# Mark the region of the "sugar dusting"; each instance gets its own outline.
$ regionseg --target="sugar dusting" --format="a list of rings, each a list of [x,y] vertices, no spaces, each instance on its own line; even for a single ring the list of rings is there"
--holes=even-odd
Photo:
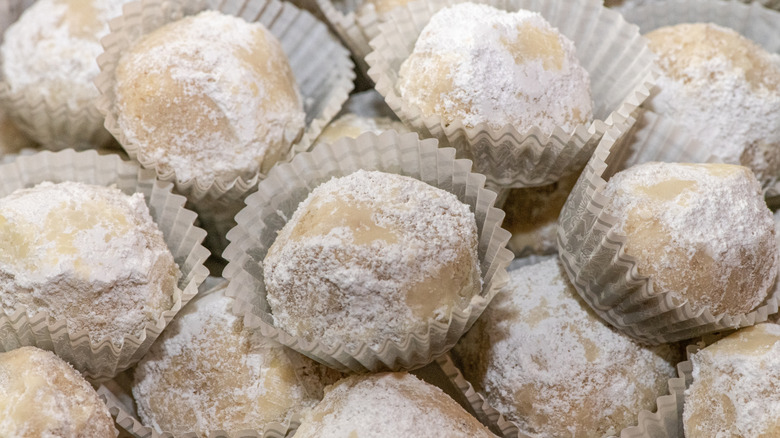
[[[150,216],[142,194],[126,195],[117,189],[70,182],[55,184],[44,182],[33,188],[20,190],[0,200],[0,308],[8,314],[25,307],[29,316],[41,310],[48,311],[53,320],[66,320],[70,331],[87,330],[94,342],[107,338],[120,346],[126,335],[141,335],[145,324],[155,321],[161,313],[172,306],[172,297],[179,273],[162,235]]]
[[[603,192],[610,200],[604,211],[617,218],[617,231],[630,234],[625,253],[637,258],[640,275],[652,275],[657,292],[669,292],[699,308],[706,305],[715,313],[739,314],[749,311],[761,303],[776,278],[778,256],[773,218],[763,199],[760,186],[748,169],[739,166],[666,163],[643,163],[623,171],[611,178]]]
[[[663,395],[667,379],[674,376],[675,353],[668,345],[646,349],[614,330],[596,316],[579,297],[568,281],[556,258],[510,271],[510,283],[493,300],[474,328],[458,344],[455,351],[463,362],[465,376],[486,395],[489,403],[520,426],[523,432],[535,437],[550,436],[602,436],[619,433],[621,429],[635,423],[640,409],[653,410],[656,397]]]
[[[210,431],[219,430],[236,431],[244,429],[262,430],[269,422],[284,422],[304,407],[314,405],[322,396],[324,386],[337,380],[341,375],[270,340],[244,329],[241,320],[229,312],[234,301],[224,295],[224,288],[196,298],[176,317],[137,368],[133,390],[141,419],[159,431],[170,431],[176,434],[195,432],[205,436]]]
[[[452,194],[407,177],[373,171],[360,170],[346,177],[335,178],[316,188],[298,208],[292,218],[280,233],[263,262],[268,299],[276,324],[294,335],[318,340],[326,344],[377,345],[388,339],[398,341],[406,334],[422,330],[434,320],[447,321],[453,308],[465,309],[479,292],[481,283],[477,246],[477,228],[473,213]],[[309,226],[312,214],[321,220],[302,236],[294,235]]]
[[[521,131],[538,125],[543,132],[551,133],[557,125],[571,133],[578,124],[590,121],[592,117],[592,102],[588,72],[579,65],[573,43],[555,29],[539,14],[523,10],[510,13],[485,5],[463,3],[437,11],[426,26],[417,41],[413,53],[401,66],[398,88],[404,100],[427,115],[439,114],[447,124],[460,119],[467,127],[486,122],[495,129],[511,124]]]
[[[776,177],[780,170],[780,101],[780,55],[768,52],[755,43],[730,29],[711,24],[685,24],[659,29],[647,34],[651,48],[658,56],[657,61],[665,73],[657,81],[657,93],[647,102],[650,109],[673,119],[690,130],[691,135],[707,146],[710,153],[723,162],[748,166],[754,171],[761,182]]]
[[[144,37],[129,51],[123,54],[118,63],[116,93],[119,126],[130,142],[138,145],[164,171],[174,170],[179,180],[187,181],[196,178],[206,182],[222,179],[253,176],[260,171],[265,171],[286,152],[305,126],[303,107],[289,64],[276,38],[261,23],[248,23],[241,19],[214,11],[206,11],[169,24]],[[155,105],[149,108],[148,98]]]
[[[686,437],[745,437],[776,436],[780,430],[778,419],[780,415],[780,390],[777,383],[777,377],[780,373],[780,325],[766,323],[740,331],[690,356],[693,367],[693,382],[687,391],[683,413],[683,421]]]
[[[327,388],[325,397],[321,403],[304,413],[302,423],[295,436],[302,438],[342,438],[346,437],[377,438],[390,436],[424,438],[430,437],[469,438],[490,438],[495,436],[437,387],[432,386],[407,373],[381,373],[370,375],[349,377]]]

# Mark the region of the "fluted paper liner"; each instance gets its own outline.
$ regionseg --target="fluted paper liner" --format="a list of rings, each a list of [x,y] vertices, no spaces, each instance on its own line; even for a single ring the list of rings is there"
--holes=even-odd
[[[126,403],[134,399],[132,394],[121,384],[110,381],[100,386],[96,392],[106,404],[117,425],[136,438],[165,438],[177,436],[184,437],[195,437],[200,436],[195,432],[175,435],[169,432],[159,433],[152,427],[144,425],[137,415],[133,406]],[[208,438],[282,438],[286,437],[299,426],[299,417],[297,414],[292,416],[289,422],[283,423],[270,422],[261,430],[247,429],[231,434],[223,430],[210,431]],[[208,294],[215,290],[227,287],[223,279],[209,277],[208,282],[213,283],[213,287],[201,293]]]
[[[668,381],[669,394],[660,396],[656,400],[656,413],[645,410],[639,412],[637,418],[637,425],[625,428],[619,434],[620,438],[676,438],[682,436],[682,427],[681,422],[682,408],[686,386],[683,372],[684,364],[679,364],[678,369],[679,378],[673,378]],[[450,353],[436,359],[437,363],[450,380],[462,393],[468,400],[478,419],[495,433],[506,438],[528,437],[516,423],[505,418],[503,414],[490,405],[483,395],[477,392],[456,366]]]
[[[0,196],[5,196],[17,189],[32,186],[44,181],[75,181],[99,185],[114,185],[127,194],[138,192],[143,193],[152,217],[164,235],[164,239],[181,271],[181,277],[174,293],[174,303],[171,309],[162,313],[153,323],[147,323],[141,336],[126,335],[122,346],[115,345],[108,339],[93,343],[86,331],[69,332],[64,320],[52,321],[45,311],[29,316],[23,308],[10,315],[0,310],[0,350],[6,351],[30,344],[54,352],[90,379],[97,380],[109,378],[136,363],[144,354],[181,307],[194,297],[200,284],[209,273],[203,264],[210,254],[200,244],[206,233],[192,224],[197,215],[183,208],[185,197],[171,193],[172,185],[156,181],[152,172],[138,168],[135,164],[123,161],[115,155],[100,156],[94,151],[76,152],[70,149],[55,153],[45,152],[17,158],[13,163],[0,166]]]
[[[485,177],[470,172],[471,164],[468,160],[456,160],[452,148],[439,149],[436,140],[419,140],[414,133],[399,135],[394,131],[388,131],[378,136],[368,132],[355,139],[342,139],[331,145],[319,145],[312,152],[297,155],[291,163],[277,165],[258,186],[258,191],[246,198],[247,207],[236,216],[237,226],[228,233],[230,244],[223,255],[229,261],[223,275],[231,280],[226,295],[236,298],[235,313],[244,317],[247,327],[259,329],[263,334],[320,362],[342,371],[410,370],[428,364],[437,356],[449,350],[474,322],[497,292],[508,280],[506,268],[513,255],[504,247],[510,235],[500,227],[504,214],[493,206],[496,194],[483,188]],[[467,309],[453,311],[449,321],[432,323],[425,332],[409,333],[400,342],[384,341],[377,350],[364,344],[354,349],[341,345],[330,346],[293,337],[275,326],[265,296],[262,262],[277,233],[312,189],[334,176],[348,175],[359,169],[377,170],[414,177],[434,186],[453,193],[475,213],[479,236],[478,250],[483,287]]]
[[[537,126],[522,132],[510,125],[495,130],[485,122],[468,129],[459,119],[446,126],[438,115],[424,117],[418,107],[406,104],[396,88],[401,64],[411,53],[418,36],[433,14],[442,8],[463,0],[422,0],[394,9],[379,27],[381,33],[369,42],[374,50],[366,58],[370,68],[368,74],[377,83],[376,88],[401,120],[425,137],[438,138],[442,143],[456,148],[459,157],[473,159],[475,171],[486,174],[489,183],[499,187],[529,187],[551,184],[566,174],[580,169],[587,161],[608,126],[623,126],[636,109],[649,96],[657,70],[645,39],[640,36],[637,27],[625,21],[618,12],[605,8],[598,2],[582,0],[567,3],[562,0],[539,2],[528,0],[486,0],[481,2],[506,10],[527,9],[538,12],[576,44],[578,58],[590,75],[594,106],[592,123],[579,125],[570,133],[558,127],[550,134],[545,134]]]
[[[364,74],[369,70],[365,58],[372,50],[368,42],[379,33],[378,27],[381,20],[377,14],[373,4],[358,0],[315,0],[326,20],[336,32],[352,53],[358,67]],[[357,13],[358,8],[365,3],[364,9],[361,14]]]
[[[679,341],[716,331],[753,325],[767,320],[768,315],[777,313],[780,290],[776,286],[769,294],[768,298],[754,311],[738,316],[714,315],[708,310],[695,311],[688,302],[675,299],[668,293],[655,293],[651,278],[639,275],[634,258],[625,254],[623,248],[627,240],[626,235],[615,231],[616,218],[602,211],[608,200],[601,193],[608,179],[620,169],[625,147],[631,136],[611,128],[605,135],[569,197],[559,217],[558,236],[559,257],[572,283],[581,297],[590,305],[599,316],[624,333],[643,343],[656,344]]]
[[[329,33],[327,27],[308,12],[297,8],[293,4],[276,0],[240,0],[233,2],[216,2],[209,0],[143,0],[126,4],[122,16],[111,21],[111,33],[101,41],[106,51],[97,58],[101,71],[95,82],[101,94],[96,107],[106,116],[105,125],[132,158],[139,161],[143,167],[156,169],[156,161],[125,136],[118,126],[114,91],[116,66],[122,53],[143,36],[170,22],[207,9],[216,9],[223,13],[238,16],[249,22],[261,22],[280,41],[300,89],[306,115],[306,127],[301,139],[296,142],[288,154],[288,159],[293,153],[307,150],[326,124],[337,114],[352,88],[355,75],[348,51],[341,45],[335,36]],[[173,171],[163,172],[158,171],[157,176],[161,180],[174,182],[178,191],[194,201],[207,197],[225,202],[238,202],[265,176],[259,173],[248,179],[242,177],[206,183],[197,179],[180,180]]]
[[[8,115],[20,129],[32,139],[49,149],[56,150],[67,148],[83,149],[102,146],[110,141],[111,136],[103,127],[103,116],[93,104],[83,108],[71,108],[66,105],[56,104],[45,98],[39,93],[13,92],[0,74],[0,103]],[[0,0],[0,44],[2,44],[5,31],[34,1],[28,0]]]

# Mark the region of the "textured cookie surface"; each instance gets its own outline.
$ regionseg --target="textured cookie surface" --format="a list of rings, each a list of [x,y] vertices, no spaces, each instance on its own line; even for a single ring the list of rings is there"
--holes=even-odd
[[[412,178],[379,172],[361,170],[345,177],[335,178],[315,188],[278,235],[263,263],[267,295],[276,325],[296,336],[323,342],[327,345],[378,345],[387,340],[399,341],[407,334],[423,330],[433,321],[448,321],[453,309],[465,309],[481,288],[480,270],[477,252],[477,228],[473,213],[452,194]]]

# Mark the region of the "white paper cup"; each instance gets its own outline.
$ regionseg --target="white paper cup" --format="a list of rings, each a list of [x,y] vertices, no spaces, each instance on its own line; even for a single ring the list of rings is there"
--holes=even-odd
[[[230,244],[223,254],[229,262],[223,275],[231,280],[227,294],[236,298],[234,313],[244,316],[244,325],[260,330],[264,336],[269,337],[312,358],[342,371],[366,372],[384,369],[407,370],[422,367],[451,348],[475,321],[501,286],[507,281],[506,267],[513,257],[505,247],[510,234],[500,227],[504,213],[492,207],[496,194],[484,189],[484,177],[470,172],[471,163],[466,160],[456,160],[452,149],[439,149],[435,140],[419,140],[415,134],[399,135],[393,131],[388,131],[379,136],[369,133],[355,139],[343,139],[332,145],[320,145],[310,153],[298,155],[291,163],[278,165],[258,187],[258,191],[247,198],[247,207],[236,216],[237,226],[227,234]],[[333,177],[351,174],[358,169],[377,170],[410,176],[457,195],[460,200],[470,206],[475,215],[479,234],[478,251],[483,282],[482,290],[467,309],[453,311],[449,321],[433,323],[424,332],[407,334],[400,342],[384,341],[376,349],[363,344],[353,350],[343,345],[332,346],[297,338],[274,326],[273,317],[265,298],[262,262],[277,233],[312,189]]]
[[[287,158],[296,152],[307,150],[325,125],[337,114],[353,87],[354,71],[348,52],[328,30],[326,26],[309,13],[296,7],[290,3],[277,0],[241,0],[234,2],[217,2],[209,0],[142,0],[125,5],[123,16],[111,21],[111,33],[101,40],[105,50],[98,60],[101,72],[95,81],[101,94],[96,107],[106,116],[105,126],[134,160],[139,161],[144,168],[157,169],[157,161],[144,152],[139,145],[127,138],[117,124],[116,96],[114,90],[116,66],[121,55],[143,36],[172,21],[209,9],[216,9],[223,13],[240,17],[249,22],[261,22],[280,40],[283,49],[288,58],[303,99],[306,116],[306,128],[302,138],[291,148]],[[172,171],[164,172],[157,170],[158,179],[174,182],[177,190],[194,202],[204,198],[217,199],[224,203],[239,202],[265,176],[259,172],[250,178],[233,178],[206,182],[198,179],[182,180]]]
[[[607,127],[624,127],[635,110],[649,96],[656,70],[652,54],[635,26],[626,22],[620,14],[604,7],[598,2],[582,0],[567,3],[562,0],[539,2],[528,0],[486,0],[481,2],[506,10],[528,9],[539,13],[575,43],[581,64],[590,73],[594,122],[577,126],[571,133],[557,127],[548,135],[535,126],[521,133],[511,124],[495,130],[485,122],[469,128],[458,119],[446,126],[439,115],[424,116],[418,107],[407,104],[402,98],[397,88],[400,66],[412,52],[419,34],[435,12],[463,0],[420,0],[395,9],[389,13],[385,22],[379,26],[380,33],[370,41],[373,51],[366,58],[370,68],[368,74],[376,83],[376,88],[403,122],[425,137],[433,137],[456,149],[459,157],[473,159],[475,172],[485,173],[489,183],[497,187],[529,187],[550,184],[584,166]]]
[[[10,315],[0,311],[0,349],[6,351],[26,345],[31,345],[54,352],[92,380],[108,379],[138,362],[173,317],[198,292],[198,286],[209,274],[203,263],[210,254],[200,244],[206,235],[203,230],[193,225],[196,215],[183,207],[186,198],[172,193],[172,185],[155,180],[153,172],[140,169],[135,164],[123,161],[116,155],[99,155],[94,151],[76,152],[72,150],[65,150],[57,153],[45,152],[20,157],[12,163],[0,166],[0,196],[5,196],[17,189],[32,186],[44,181],[60,182],[73,181],[101,185],[115,185],[126,194],[142,193],[152,216],[182,273],[173,296],[174,305],[144,327],[143,333],[139,336],[128,334],[121,345],[116,345],[109,339],[94,343],[86,331],[69,332],[65,321],[53,321],[45,311],[30,315],[22,308]]]
[[[689,302],[675,299],[668,293],[654,293],[651,279],[638,274],[635,259],[624,253],[627,236],[614,230],[618,220],[603,211],[608,200],[601,193],[609,178],[624,167],[626,145],[632,142],[632,136],[618,130],[610,130],[605,135],[571,193],[559,217],[558,238],[559,257],[572,283],[579,294],[599,316],[624,333],[643,343],[656,344],[681,341],[712,332],[753,325],[767,320],[768,316],[778,312],[779,289],[775,287],[764,302],[752,312],[736,316],[714,315],[708,310],[694,310]],[[662,155],[664,147],[658,147],[649,141],[646,149]],[[653,137],[662,140],[665,136]]]

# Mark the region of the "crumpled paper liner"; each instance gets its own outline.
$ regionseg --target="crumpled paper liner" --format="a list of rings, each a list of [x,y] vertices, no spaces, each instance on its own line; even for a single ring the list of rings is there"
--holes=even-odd
[[[367,4],[360,15],[355,11],[365,2],[358,0],[315,0],[322,14],[352,53],[358,67],[365,75],[369,67],[364,58],[372,51],[368,42],[379,33],[378,27],[381,20],[377,14],[373,4]]]
[[[294,144],[289,153],[287,159],[294,153],[307,150],[325,125],[337,114],[352,88],[355,75],[349,53],[329,31],[326,26],[309,13],[296,7],[290,3],[277,0],[241,0],[233,2],[217,2],[209,0],[143,0],[126,4],[122,16],[111,21],[111,33],[101,40],[105,50],[97,59],[102,73],[94,80],[101,94],[96,106],[106,116],[105,125],[132,158],[140,162],[143,167],[156,169],[156,161],[128,139],[118,127],[114,90],[116,65],[122,53],[143,36],[171,21],[209,9],[216,9],[224,13],[241,17],[247,21],[263,23],[279,40],[288,58],[300,90],[306,116],[306,127],[301,139]],[[239,202],[265,176],[259,173],[250,178],[236,178],[205,183],[196,179],[180,180],[173,171],[163,172],[157,171],[157,179],[173,182],[177,190],[193,201],[207,197],[225,202]]]
[[[103,116],[94,105],[81,108],[71,108],[66,105],[54,103],[37,93],[23,92],[12,92],[0,73],[0,105],[19,128],[32,139],[48,149],[59,150],[66,148],[86,149],[102,146],[110,142],[111,136],[103,127]],[[32,0],[0,0],[0,45],[6,29],[17,20],[27,7],[35,2]]]
[[[681,419],[686,383],[684,372],[686,362],[678,364],[678,378],[670,379],[668,383],[669,394],[661,396],[656,399],[656,412],[642,411],[638,414],[637,425],[623,429],[620,433],[620,438],[673,438],[682,437],[682,424]],[[488,402],[466,379],[455,364],[451,352],[440,357],[436,361],[440,368],[468,400],[478,419],[495,433],[506,438],[528,437],[516,423],[505,418],[501,413],[491,406]]]
[[[106,404],[117,425],[132,436],[138,438],[160,438],[178,436],[195,437],[199,435],[195,432],[176,435],[167,432],[159,434],[153,427],[145,426],[138,417],[134,405],[134,399],[131,392],[132,377],[128,376],[130,380],[121,382],[117,379],[106,382],[97,389],[98,394]],[[299,416],[294,414],[288,423],[268,423],[263,430],[244,430],[231,435],[223,430],[210,431],[209,438],[282,438],[290,436],[299,425]],[[206,281],[212,285],[201,293],[206,294],[219,289],[223,289],[227,286],[223,278],[209,277]]]
[[[43,181],[76,181],[100,185],[115,185],[125,193],[143,193],[153,219],[163,233],[166,242],[181,272],[181,277],[174,293],[174,306],[158,317],[156,321],[147,324],[142,336],[127,335],[122,346],[114,345],[109,338],[98,343],[91,341],[86,331],[70,333],[64,320],[50,321],[46,311],[29,316],[23,308],[10,315],[0,310],[0,350],[6,351],[27,345],[32,345],[54,352],[92,380],[104,380],[135,364],[144,354],[181,307],[194,297],[200,284],[209,273],[203,264],[210,254],[200,244],[206,233],[192,224],[197,215],[183,208],[185,198],[172,193],[172,185],[155,180],[153,172],[142,169],[113,155],[99,155],[94,151],[76,152],[72,150],[65,150],[57,153],[47,152],[18,157],[13,163],[0,166],[0,196],[6,196],[18,188],[29,187]]]
[[[439,149],[436,140],[419,140],[414,133],[399,135],[394,131],[388,131],[378,136],[367,132],[356,139],[342,139],[331,145],[321,145],[309,153],[297,155],[291,163],[277,165],[259,186],[257,192],[246,198],[247,207],[236,216],[237,226],[227,234],[231,243],[223,254],[229,263],[223,275],[231,281],[226,294],[237,299],[234,314],[243,315],[245,325],[313,359],[342,371],[410,370],[430,363],[437,356],[449,350],[471,326],[497,292],[508,280],[506,269],[513,256],[504,246],[511,235],[500,227],[504,214],[493,206],[496,194],[484,189],[484,176],[470,173],[471,163],[466,160],[455,160],[455,150],[449,148]],[[314,187],[334,176],[347,175],[359,169],[370,169],[412,176],[432,185],[456,194],[461,201],[469,205],[475,214],[479,235],[478,251],[483,282],[482,292],[473,299],[468,309],[454,310],[448,323],[437,322],[430,325],[427,331],[409,334],[399,343],[385,341],[377,351],[364,344],[354,350],[342,345],[330,346],[293,337],[275,326],[265,296],[262,262],[278,231]]]
[[[521,133],[510,124],[497,131],[484,122],[470,129],[458,120],[446,126],[438,115],[424,117],[418,108],[405,103],[396,88],[401,64],[411,53],[418,36],[433,14],[441,8],[457,3],[462,0],[428,0],[411,3],[390,12],[385,22],[379,26],[380,34],[369,42],[374,50],[366,58],[370,68],[368,74],[376,83],[376,88],[403,122],[424,136],[438,138],[442,144],[456,148],[459,157],[473,159],[475,171],[486,174],[489,183],[499,187],[529,187],[550,184],[585,165],[607,127],[624,126],[637,107],[649,97],[657,72],[652,53],[634,25],[627,23],[619,13],[603,7],[600,2],[581,0],[571,2],[555,1],[535,2],[531,0],[488,0],[481,2],[506,10],[528,9],[539,12],[554,26],[576,43],[578,58],[590,75],[594,103],[592,123],[579,125],[573,132],[565,132],[558,126],[549,136],[535,126]]]
[[[651,279],[638,274],[635,259],[622,252],[628,237],[614,230],[616,219],[602,211],[607,200],[601,193],[608,179],[623,167],[621,160],[625,158],[624,148],[632,136],[611,128],[605,135],[569,197],[559,217],[558,240],[559,257],[572,283],[581,297],[591,306],[598,315],[622,332],[643,343],[656,344],[685,340],[711,332],[753,325],[767,320],[768,315],[777,313],[780,288],[775,287],[763,304],[751,312],[737,316],[714,315],[708,310],[694,311],[687,301],[680,301],[667,294],[654,292]]]

